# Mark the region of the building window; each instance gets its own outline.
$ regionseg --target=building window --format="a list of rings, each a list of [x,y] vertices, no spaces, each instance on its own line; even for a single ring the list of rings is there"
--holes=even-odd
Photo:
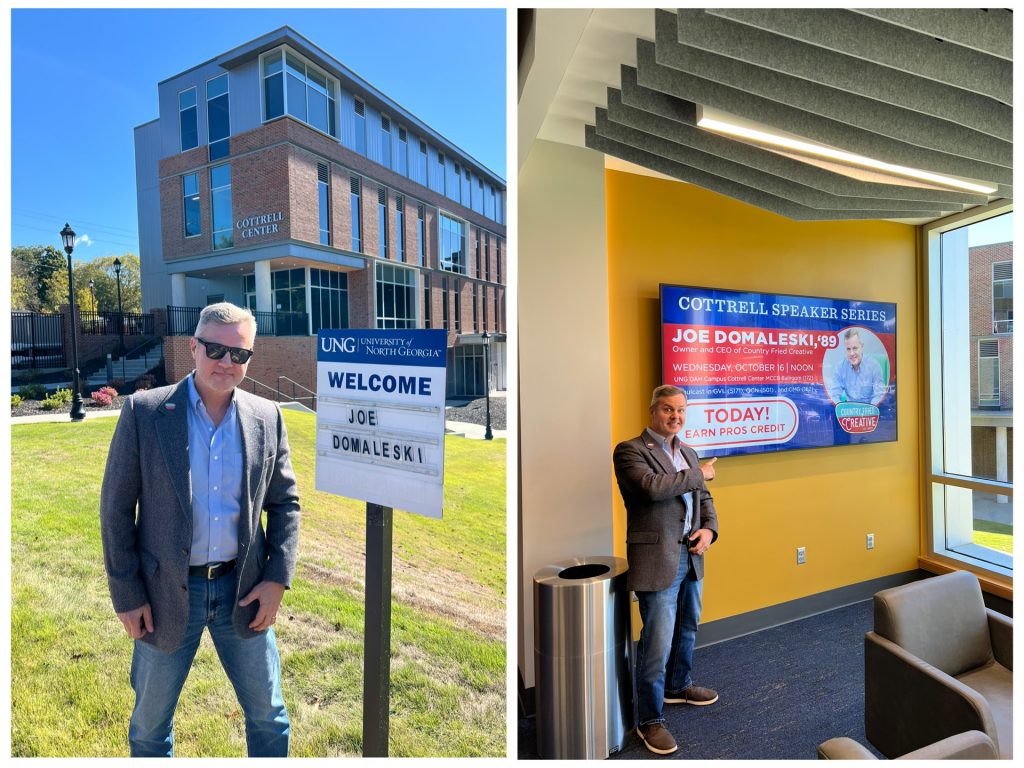
[[[449,397],[466,396],[474,397],[486,395],[485,360],[485,352],[482,344],[457,346],[452,349],[447,368],[447,380],[446,393]]]
[[[280,49],[265,56],[263,60],[265,121],[287,114],[333,137],[337,137],[336,114],[335,81],[320,70],[293,52]]]
[[[355,151],[365,156],[366,154],[366,132],[365,103],[356,97],[354,100],[354,147]]]
[[[467,275],[465,235],[465,224],[461,221],[441,213],[439,217],[440,237],[440,269]]]
[[[993,302],[993,333],[999,334],[1012,333],[1013,329],[1013,276],[1012,261],[994,262],[992,268]]]
[[[255,274],[243,275],[243,284],[244,306],[253,312],[257,311],[255,280]]]
[[[317,162],[317,177],[319,220],[319,243],[326,245],[331,245],[330,212],[330,173],[328,164]]]
[[[490,234],[485,232],[485,236],[484,245],[485,243],[484,258],[485,278],[488,282],[491,280],[490,255]]]
[[[425,209],[424,204],[418,204],[417,208],[418,222],[418,265],[424,267],[426,244]]]
[[[178,93],[179,109],[180,143],[182,152],[198,147],[197,87],[193,87]]]
[[[428,186],[427,163],[427,146],[425,142],[421,140],[419,143],[419,151],[418,162],[419,178],[424,186]]]
[[[432,329],[432,304],[430,290],[430,284],[431,282],[429,273],[423,273],[423,285],[424,321],[424,329]]]
[[[461,165],[455,161],[453,171],[453,177],[449,179],[446,178],[446,185],[449,191],[449,196],[454,200],[461,203]]]
[[[462,204],[467,207],[471,207],[471,177],[469,167],[464,167],[464,179],[462,183]]]
[[[497,291],[495,291],[494,298],[494,325],[495,331],[501,331],[500,306],[499,299]]]
[[[501,242],[497,236],[495,239],[496,267],[496,282],[500,284],[502,281],[502,265]]]
[[[483,315],[483,330],[486,331],[491,330],[488,326],[488,309],[487,286],[482,284],[481,300]]]
[[[480,331],[479,324],[478,291],[478,285],[474,282],[472,285],[472,307],[473,327],[473,331],[476,332]]]
[[[998,340],[992,339],[978,340],[978,403],[980,408],[999,407],[1000,403],[999,359]]]
[[[396,265],[376,262],[377,328],[388,329],[408,329],[416,327],[416,308],[415,304],[417,281],[417,270],[400,267]]]
[[[1011,215],[1007,204],[993,212],[955,217],[926,225],[928,310],[926,351],[929,359],[924,378],[927,382],[931,440],[927,443],[930,490],[928,498],[929,555],[941,560],[964,562],[1012,578],[1012,506],[1013,484],[1009,466],[1013,395],[1000,388],[1000,378],[1012,379],[1012,357],[999,355],[1000,339],[992,339],[988,302],[993,300],[992,319],[997,319],[996,301],[1004,289],[996,286],[996,275],[1004,274],[997,264],[1012,259]]]
[[[480,230],[478,227],[474,227],[474,245],[476,269],[476,277],[479,278],[483,277],[483,272],[481,260],[481,245]]]
[[[378,187],[378,217],[379,237],[380,245],[379,254],[381,258],[388,258],[388,250],[389,238],[387,208],[387,191],[385,187]]]
[[[381,115],[381,163],[388,168],[392,168],[391,123],[390,118],[386,115]]]
[[[311,332],[315,334],[322,329],[343,329],[349,327],[348,310],[348,294],[347,273],[311,268],[310,273]]]
[[[396,195],[395,201],[396,221],[396,261],[400,262],[404,262],[405,258],[405,243],[404,220],[404,197],[400,195]]]
[[[224,74],[207,81],[207,109],[209,141],[208,154],[211,162],[228,156],[230,128],[229,105],[228,74]]]
[[[284,270],[272,271],[271,278],[274,312],[279,313],[294,313],[302,317],[275,317],[275,330],[278,335],[304,335],[308,333],[308,326],[306,318],[306,303],[305,268],[300,267]]]
[[[231,179],[231,172],[230,165],[225,164],[210,168],[210,175],[213,240],[213,249],[220,249],[233,247],[233,233]]]
[[[441,326],[445,331],[449,330],[449,305],[449,295],[447,295],[447,278],[441,278]]]
[[[362,252],[361,227],[361,210],[360,199],[361,195],[360,178],[357,176],[350,176],[350,193],[352,232],[352,250],[358,252]]]
[[[397,168],[397,172],[404,176],[408,176],[408,140],[406,128],[400,126],[398,130],[398,139]]]
[[[454,326],[457,333],[461,332],[461,283],[458,279],[454,279]]]
[[[183,175],[183,213],[185,238],[201,235],[200,203],[198,183],[198,173],[192,173]]]

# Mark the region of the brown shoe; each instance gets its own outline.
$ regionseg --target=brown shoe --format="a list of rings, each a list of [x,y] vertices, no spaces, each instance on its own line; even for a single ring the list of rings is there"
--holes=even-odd
[[[694,685],[692,685],[681,691],[665,691],[664,703],[669,704],[687,704],[699,706],[705,706],[715,703],[719,698],[718,694],[714,690]]]
[[[661,721],[637,727],[637,734],[651,752],[662,755],[674,753],[677,749],[677,742]]]

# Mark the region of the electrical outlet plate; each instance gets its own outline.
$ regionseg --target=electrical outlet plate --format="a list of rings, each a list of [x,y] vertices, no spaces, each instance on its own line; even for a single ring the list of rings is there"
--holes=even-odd
[[[866,537],[866,548],[870,550],[874,548],[875,541],[873,533],[868,533]]]
[[[797,547],[797,565],[806,563],[806,547]]]

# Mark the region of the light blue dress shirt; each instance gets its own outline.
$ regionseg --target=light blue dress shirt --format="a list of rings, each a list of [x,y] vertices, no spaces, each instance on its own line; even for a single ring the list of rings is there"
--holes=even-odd
[[[652,430],[648,427],[646,431],[650,437],[658,443],[670,459],[676,471],[682,471],[690,467],[684,456],[680,446],[673,451],[672,446],[672,437],[665,438]],[[691,491],[680,495],[686,506],[686,513],[684,529],[687,537],[692,533],[693,501],[693,495]]]
[[[864,355],[857,370],[854,370],[848,359],[844,359],[837,367],[834,375],[832,399],[839,403],[844,395],[847,401],[863,403],[873,403],[881,398],[886,390],[886,386],[882,379],[882,369],[875,358]]]
[[[238,528],[241,505],[243,462],[241,436],[234,396],[219,425],[215,427],[194,385],[193,375],[188,376],[188,389],[190,404],[188,411],[189,456],[191,480],[193,529],[190,565],[204,565],[208,563],[229,561],[236,558],[238,549]]]

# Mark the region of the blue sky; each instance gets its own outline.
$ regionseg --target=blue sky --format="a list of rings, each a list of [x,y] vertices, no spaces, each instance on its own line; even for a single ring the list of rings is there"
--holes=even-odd
[[[158,116],[156,83],[283,25],[289,25],[504,179],[506,175],[506,99],[505,10],[304,10],[240,9],[224,10],[18,9],[11,11],[12,71],[11,245],[60,244],[59,231],[67,220],[81,237],[74,256],[86,260],[105,255],[138,252],[133,128]]]

